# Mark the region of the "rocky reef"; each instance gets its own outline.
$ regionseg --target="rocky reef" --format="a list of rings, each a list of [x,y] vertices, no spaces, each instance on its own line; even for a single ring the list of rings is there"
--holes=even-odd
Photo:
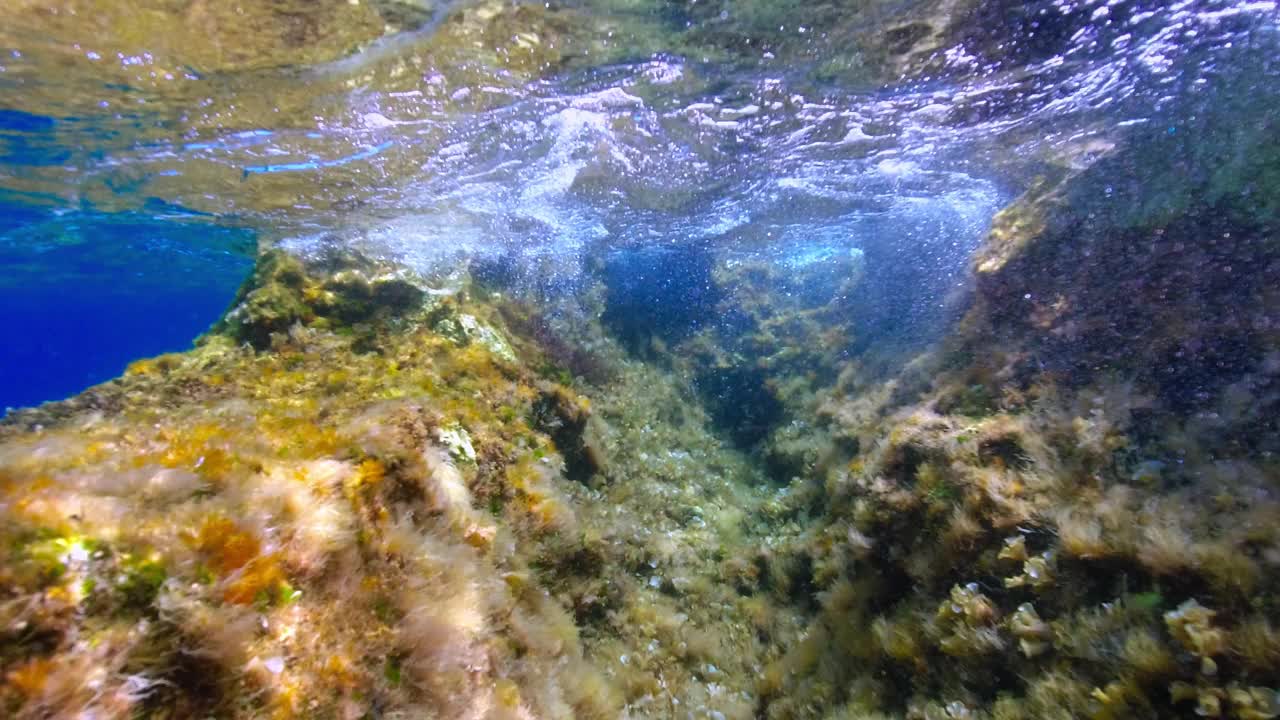
[[[465,289],[432,286],[421,278],[347,254],[310,261],[268,252],[226,318],[190,352],[138,361],[121,378],[65,402],[11,414],[3,428],[4,608],[3,704],[8,717],[92,716],[372,717],[618,717],[624,710],[663,718],[679,699],[735,717],[750,715],[756,640],[724,620],[744,603],[737,591],[716,581],[720,558],[745,552],[744,511],[770,498],[743,459],[723,450],[703,415],[671,379],[613,353],[609,391],[590,401],[542,346],[508,328],[536,326],[533,310]]]
[[[1226,160],[1156,133],[1083,170],[1058,170],[1001,213],[974,260],[975,284],[966,311],[936,345],[899,343],[889,353],[860,346],[856,299],[864,268],[857,253],[821,266],[827,281],[709,256],[697,268],[699,313],[643,314],[645,290],[599,279],[600,320],[556,324],[553,310],[489,281],[452,278],[445,284],[346,250],[305,258],[268,250],[227,314],[190,352],[138,361],[120,378],[66,401],[12,414],[0,428],[0,510],[3,514],[3,705],[9,717],[268,717],[1268,718],[1280,715],[1280,636],[1274,568],[1280,561],[1280,507],[1275,488],[1275,218],[1228,183],[1159,197],[1122,174],[1140,156],[1185,165]],[[1274,135],[1263,125],[1232,142],[1244,164],[1275,157]],[[1257,178],[1238,167],[1219,178]]]
[[[541,293],[489,256],[434,275],[339,242],[264,248],[229,310],[190,351],[136,361],[117,379],[60,402],[10,413],[0,423],[0,716],[18,718],[601,718],[955,720],[1178,718],[1262,719],[1280,717],[1280,384],[1280,145],[1275,110],[1242,87],[1194,97],[1163,121],[1080,147],[1059,143],[1008,175],[1039,174],[995,219],[970,261],[969,284],[922,288],[893,239],[829,248],[802,263],[703,244],[586,248],[573,293]],[[366,83],[409,92],[425,67],[446,66],[450,84],[524,83],[561,68],[650,51],[644,31],[611,45],[569,21],[576,3],[467,3],[433,39],[411,33],[440,19],[432,2],[265,4],[255,52],[195,59],[228,74],[310,62],[318,86]],[[937,51],[953,43],[974,58],[1022,63],[1051,57],[1092,12],[1074,5],[1015,55],[1002,54],[1006,37],[1035,28],[1049,3],[817,3],[806,17],[834,22],[815,44],[777,30],[802,2],[665,2],[640,25],[687,27],[678,47],[753,61],[763,51],[801,64],[809,80],[875,84],[898,74],[950,73]],[[184,32],[226,33],[221,6],[196,3],[148,31],[170,31],[174,68],[185,62]],[[300,204],[288,183],[237,169],[227,184],[273,208]],[[1258,53],[1234,71],[1276,76],[1275,58]],[[246,128],[271,111],[274,99],[235,116]],[[450,111],[492,101],[449,90]],[[1149,3],[1120,1],[1107,12],[1140,17]],[[40,12],[22,1],[0,13],[28,21]],[[351,196],[334,192],[322,206],[342,211]],[[126,32],[108,12],[103,28]]]
[[[1276,219],[1266,187],[1277,156],[1270,121],[1242,122],[1238,106],[1202,107],[1201,124],[1142,133],[1086,170],[1056,169],[1000,214],[975,260],[976,283],[970,309],[942,343],[883,381],[868,382],[865,369],[845,364],[837,384],[815,390],[810,472],[791,490],[804,529],[770,552],[771,561],[806,567],[817,606],[804,640],[768,669],[760,689],[763,716],[788,717],[851,717],[967,718],[1272,717],[1280,712],[1274,569],[1280,558],[1274,427]],[[1221,141],[1210,147],[1192,140],[1199,132]],[[790,347],[820,347],[813,336]]]

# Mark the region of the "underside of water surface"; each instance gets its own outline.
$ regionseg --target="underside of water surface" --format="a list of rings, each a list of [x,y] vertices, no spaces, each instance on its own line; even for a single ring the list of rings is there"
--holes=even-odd
[[[1280,717],[1280,7],[1268,0],[271,0],[9,0],[0,6],[0,441],[0,718],[117,718],[981,720]]]

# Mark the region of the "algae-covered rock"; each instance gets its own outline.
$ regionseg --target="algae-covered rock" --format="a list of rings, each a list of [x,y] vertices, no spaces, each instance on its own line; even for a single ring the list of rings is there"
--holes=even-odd
[[[405,29],[414,29],[426,24],[438,14],[444,12],[451,3],[444,0],[372,0],[371,4],[385,21]]]
[[[704,417],[670,377],[644,367],[620,368],[607,386],[565,387],[546,335],[505,327],[502,317],[528,317],[505,300],[462,289],[443,296],[422,291],[411,276],[352,255],[302,259],[276,251],[265,253],[228,316],[193,351],[136,362],[123,377],[66,402],[10,416],[0,426],[0,586],[3,592],[0,704],[14,718],[36,718],[90,710],[102,717],[156,716],[297,717],[429,712],[453,718],[487,707],[498,717],[617,718],[629,703],[639,716],[666,717],[662,693],[727,717],[750,716],[753,662],[777,650],[744,632],[748,609],[720,579],[722,558],[753,546],[741,520],[769,498],[742,459],[716,442]],[[770,621],[778,638],[798,630],[785,614]]]
[[[1277,305],[1272,293],[1278,257],[1274,236],[1277,215],[1270,171],[1280,156],[1270,112],[1247,105],[1248,89],[1230,86],[1215,93],[1216,100],[1182,124],[1140,132],[1123,147],[1087,169],[1047,179],[999,215],[976,263],[979,307],[972,319],[974,343],[1016,345],[1079,383],[1100,372],[1124,372],[1139,379],[1171,404],[1197,405],[1245,377],[1259,378],[1260,361],[1275,338],[1263,318]]]
[[[304,324],[315,318],[314,309],[307,304],[305,295],[307,274],[300,260],[283,253],[269,253],[260,258],[252,274],[239,291],[231,309],[214,328],[214,332],[223,332],[258,347],[264,347],[269,343],[271,334],[287,332],[294,324]]]
[[[771,552],[774,565],[802,564],[819,593],[857,585],[864,593],[808,613],[811,643],[762,684],[767,718],[823,717],[826,711],[798,707],[793,696],[818,697],[822,707],[848,701],[838,690],[868,676],[902,679],[870,707],[906,717],[1231,717],[1251,714],[1257,686],[1263,714],[1280,666],[1274,659],[1246,666],[1227,659],[1254,655],[1252,612],[1274,614],[1277,589],[1262,568],[1273,563],[1280,536],[1268,527],[1280,513],[1273,484],[1280,438],[1265,418],[1274,415],[1276,280],[1275,212],[1270,197],[1259,197],[1277,153],[1268,113],[1245,102],[1247,88],[1236,86],[1181,124],[1137,131],[1091,165],[1054,168],[1000,214],[974,259],[973,303],[937,349],[885,379],[844,358],[828,359],[831,374],[802,374],[814,401],[787,409],[814,429],[778,431],[765,447],[806,490],[791,489],[815,519]],[[831,629],[869,623],[875,654]],[[802,385],[791,367],[770,382],[793,399]],[[692,350],[704,357],[729,358],[714,340]],[[797,452],[804,436],[814,439],[812,451]]]
[[[433,323],[436,331],[461,345],[475,343],[484,347],[498,357],[514,364],[517,360],[515,351],[499,331],[485,324],[474,316],[465,313],[456,315],[442,315]]]
[[[42,4],[20,0],[0,10],[7,28],[37,27],[53,35],[52,42],[86,40],[79,32],[83,27],[77,17],[93,17],[95,46],[101,54],[120,52],[132,55],[148,50],[162,67],[193,68],[200,72],[214,72],[288,64],[303,64],[335,58],[382,34],[381,18],[370,4],[340,0],[310,0],[241,5],[224,2],[171,3],[149,0],[125,5],[97,0],[66,0],[51,11]],[[46,13],[62,17],[61,21],[47,22]]]
[[[1275,718],[1280,681],[1277,379],[1274,115],[1238,96],[1112,142],[1101,161],[1063,162],[1000,214],[976,257],[968,311],[936,350],[890,330],[907,311],[869,303],[878,280],[861,248],[840,245],[820,262],[775,262],[697,247],[603,254],[576,314],[535,293],[508,298],[469,282],[444,290],[394,264],[348,253],[303,257],[268,250],[224,318],[194,351],[134,362],[123,377],[51,407],[12,414],[0,427],[0,713],[16,717],[867,718]],[[818,78],[851,82],[936,70],[944,48],[994,63],[1015,35],[1006,65],[1051,60],[1095,9],[1090,3],[928,2],[848,3],[664,3],[652,23],[708,20],[683,38],[688,47],[716,47],[746,62],[811,57]],[[567,4],[473,2],[442,18],[438,36],[403,35],[316,70],[315,78],[421,93],[427,67],[462,85],[504,90],[608,49],[574,33]],[[438,14],[434,3],[376,2],[382,19],[407,29]],[[331,3],[296,15],[323,58]],[[287,61],[290,54],[228,59],[227,71]],[[449,110],[500,102],[466,93]],[[1110,3],[1107,13],[1135,14],[1144,3]]]
[[[367,264],[363,267],[344,269],[321,276],[318,269],[308,269],[301,260],[280,251],[269,251],[260,258],[252,275],[241,288],[231,308],[210,332],[227,335],[260,349],[269,346],[272,336],[285,334],[295,326],[307,326],[322,320],[329,327],[350,327],[381,323],[421,311],[426,294],[416,280],[402,271],[389,272]],[[348,258],[347,263],[361,263]]]
[[[398,278],[350,266],[326,274],[286,254],[268,253],[223,325],[192,352],[146,363],[100,392],[117,403],[109,415],[71,405],[37,430],[11,435],[0,447],[5,542],[0,571],[5,597],[2,704],[11,717],[61,716],[87,709],[105,718],[153,714],[302,717],[428,704],[451,716],[483,703],[550,717],[609,716],[618,711],[611,693],[582,657],[582,646],[564,609],[537,590],[514,592],[502,578],[555,554],[538,539],[577,524],[549,438],[526,424],[540,379],[477,342],[462,348],[424,323],[391,323],[419,306],[421,291],[407,292]],[[360,352],[363,338],[343,331],[356,320],[366,324],[386,354]],[[258,346],[252,350],[227,342],[224,333]]]

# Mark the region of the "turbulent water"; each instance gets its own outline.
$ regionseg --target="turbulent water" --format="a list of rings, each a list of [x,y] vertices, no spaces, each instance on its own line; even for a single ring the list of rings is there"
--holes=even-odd
[[[1069,718],[1280,717],[1276,512],[1280,186],[1280,6],[1268,0],[557,0],[276,0],[8,0],[0,9],[0,401],[0,516],[13,526],[0,557],[0,716],[468,717]]]
[[[273,64],[266,49],[237,67],[232,52],[199,66],[200,53],[166,41],[138,42],[128,28],[144,35],[158,10],[115,8],[95,31],[92,3],[16,6],[3,32],[3,193],[9,294],[54,282],[93,307],[96,289],[133,282],[91,260],[83,276],[55,281],[71,238],[136,220],[172,229],[131,248],[92,238],[81,250],[123,266],[195,262],[189,284],[166,278],[137,292],[207,308],[195,318],[172,318],[183,330],[161,343],[131,332],[125,355],[172,347],[215,315],[208,293],[230,294],[244,265],[205,237],[243,231],[305,250],[323,241],[353,244],[424,270],[458,255],[504,256],[541,282],[572,292],[586,252],[726,253],[787,264],[817,263],[831,253],[864,252],[886,323],[924,322],[963,283],[967,261],[993,213],[1046,164],[1086,164],[1130,133],[1156,127],[1174,134],[1220,93],[1256,93],[1257,114],[1274,101],[1273,82],[1227,88],[1243,64],[1266,61],[1274,49],[1275,6],[1267,2],[1059,2],[990,13],[993,27],[920,30],[929,66],[893,78],[891,66],[847,80],[821,63],[839,48],[822,26],[834,10],[825,6],[797,13],[754,47],[688,48],[691,33],[743,31],[765,22],[749,6],[707,18],[661,4],[562,8],[556,26],[531,11],[504,24],[491,52],[507,65],[439,49],[441,32],[460,37],[486,8],[445,3],[348,55],[337,45],[326,62]],[[15,347],[6,354],[6,405],[49,399],[117,369],[108,363],[80,370],[42,395],[19,392],[30,355]],[[49,328],[51,345],[76,346],[76,335]],[[91,324],[113,322],[101,307]],[[898,59],[913,48],[904,36]]]

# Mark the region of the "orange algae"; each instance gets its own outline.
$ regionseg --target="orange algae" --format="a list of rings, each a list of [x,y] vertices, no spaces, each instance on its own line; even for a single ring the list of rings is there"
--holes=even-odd
[[[234,521],[224,517],[213,517],[206,520],[194,536],[193,543],[196,547],[210,557],[218,572],[224,575],[229,574],[243,567],[259,555],[261,547],[257,538],[251,533],[241,529]]]
[[[30,697],[38,696],[42,691],[50,675],[56,668],[56,662],[46,658],[38,658],[29,661],[8,672],[6,678],[17,690]]]
[[[203,424],[179,434],[162,433],[160,439],[165,445],[165,449],[158,459],[160,463],[166,467],[191,470],[211,479],[221,478],[234,467],[234,458],[225,448],[232,434],[220,426],[209,424]],[[135,460],[135,464],[145,463],[145,455],[139,455]]]
[[[263,554],[261,544],[256,535],[226,517],[212,517],[207,519],[191,539],[192,544],[204,555],[214,571],[227,581],[221,595],[226,602],[242,605],[268,600],[274,600],[279,589],[286,584],[286,576],[280,565],[279,555],[275,553]]]

